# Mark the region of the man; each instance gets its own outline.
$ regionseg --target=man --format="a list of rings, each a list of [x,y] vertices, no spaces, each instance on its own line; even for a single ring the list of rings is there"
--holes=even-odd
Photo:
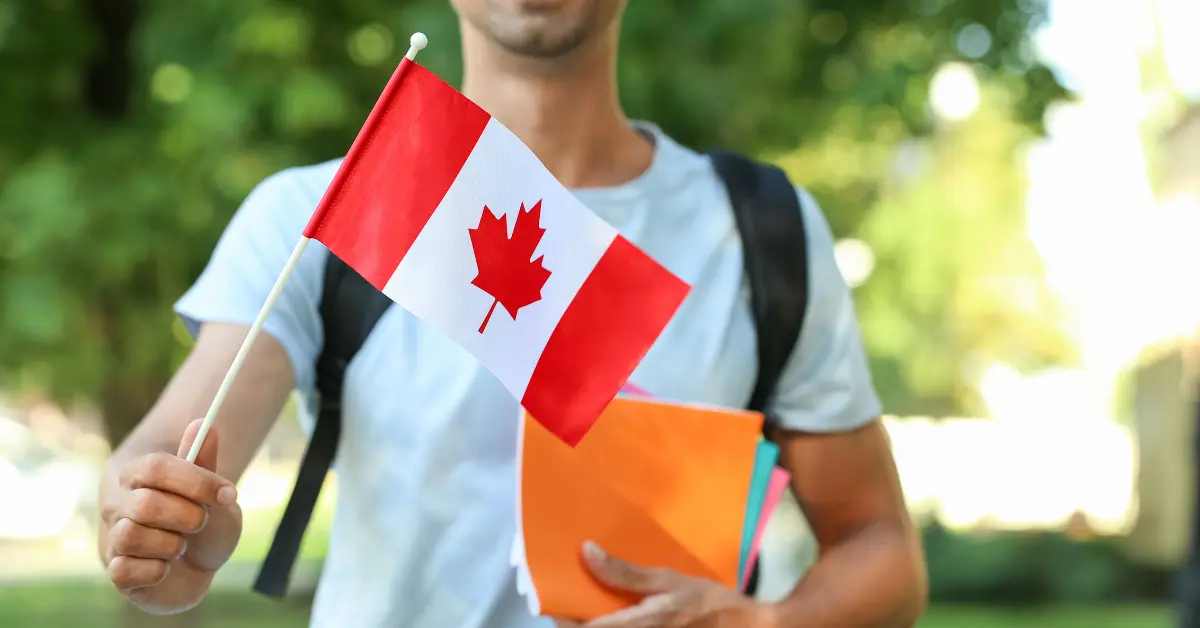
[[[461,349],[399,308],[390,308],[348,371],[339,460],[339,499],[328,556],[313,608],[313,626],[516,627],[549,625],[549,620],[530,617],[516,589],[508,558],[514,531],[514,458],[516,402],[496,379]],[[742,254],[727,197],[708,160],[680,146],[651,125],[629,123],[620,107],[614,80],[621,0],[455,0],[462,30],[465,94],[505,124],[588,206],[694,287],[690,296],[633,376],[633,382],[661,397],[740,407],[750,396],[756,361],[753,323],[743,290]],[[301,260],[236,383],[195,466],[182,460],[203,415],[259,307],[338,165],[334,162],[281,172],[259,185],[235,215],[202,276],[176,307],[197,336],[195,347],[153,409],[110,461],[101,491],[103,522],[100,546],[111,580],[132,602],[153,613],[178,612],[196,605],[236,544],[242,525],[234,485],[294,388],[311,398],[322,330],[318,309],[326,250],[314,245]],[[804,331],[770,410],[780,420],[774,435],[821,548],[821,559],[785,601],[763,605],[716,584],[624,562],[591,545],[581,549],[598,580],[647,597],[637,607],[594,622],[606,626],[911,626],[923,610],[925,578],[920,549],[905,507],[864,359],[848,290],[833,261],[831,233],[811,198],[804,196],[810,255],[810,302]]]

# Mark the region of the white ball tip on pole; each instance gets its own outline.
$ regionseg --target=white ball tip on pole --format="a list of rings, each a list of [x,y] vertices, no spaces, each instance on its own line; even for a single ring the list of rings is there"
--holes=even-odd
[[[425,34],[416,31],[410,38],[410,48],[406,56],[410,60],[421,50],[427,46],[428,40]]]

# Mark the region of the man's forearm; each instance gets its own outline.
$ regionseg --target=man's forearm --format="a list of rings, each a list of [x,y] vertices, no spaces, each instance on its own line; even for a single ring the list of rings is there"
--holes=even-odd
[[[823,549],[818,561],[787,598],[776,604],[777,628],[907,628],[914,625],[924,611],[927,593],[927,578],[919,544],[902,525],[880,523],[865,527],[839,544]]]

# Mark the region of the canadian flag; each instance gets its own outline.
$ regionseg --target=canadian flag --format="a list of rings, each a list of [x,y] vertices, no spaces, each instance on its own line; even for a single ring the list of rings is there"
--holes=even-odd
[[[623,237],[583,205],[552,176],[532,152],[498,121],[416,62],[406,59],[397,68],[325,193],[303,235],[319,241],[390,298],[467,349],[491,371],[538,421],[567,443],[576,445],[622,386],[683,301],[690,287]]]

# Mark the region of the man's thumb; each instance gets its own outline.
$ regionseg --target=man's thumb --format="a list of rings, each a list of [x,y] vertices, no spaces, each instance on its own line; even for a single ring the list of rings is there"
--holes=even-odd
[[[211,471],[216,471],[218,458],[218,434],[216,428],[211,428],[208,433],[194,462],[196,465]],[[185,430],[176,456],[183,458],[189,454],[203,422],[200,418],[190,423]]]
[[[594,577],[607,586],[623,591],[645,595],[663,592],[671,587],[674,572],[661,568],[653,568],[636,565],[608,554],[592,541],[586,541],[583,546],[584,561]]]

